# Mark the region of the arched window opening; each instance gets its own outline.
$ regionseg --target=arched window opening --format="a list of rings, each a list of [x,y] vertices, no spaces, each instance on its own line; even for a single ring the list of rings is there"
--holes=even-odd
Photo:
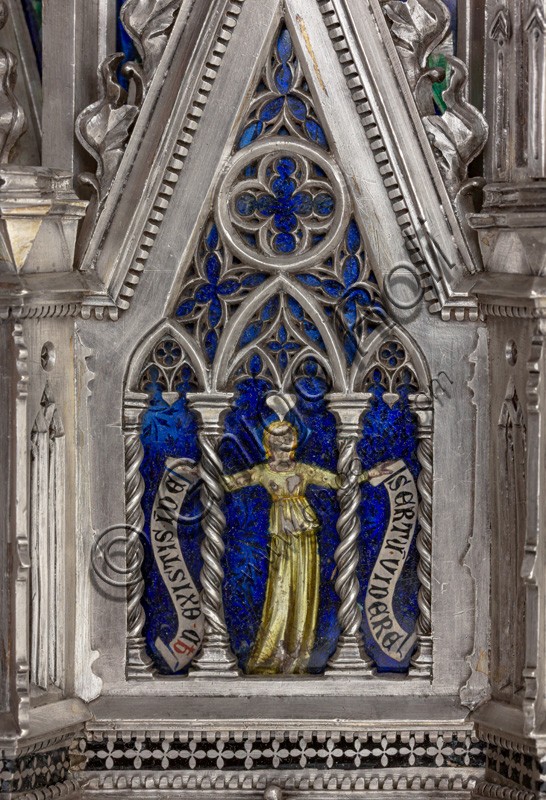
[[[389,318],[345,180],[313,104],[308,85],[287,28],[282,23],[214,196],[211,210],[198,239],[172,321],[162,323],[139,347],[133,358],[125,398],[127,521],[139,531],[141,554],[129,546],[135,570],[142,559],[140,577],[128,591],[130,649],[141,655],[128,658],[128,675],[136,677],[140,669],[191,677],[291,674],[372,675],[376,672],[399,672],[428,677],[432,675],[431,598],[432,513],[432,407],[426,363],[407,333]]]

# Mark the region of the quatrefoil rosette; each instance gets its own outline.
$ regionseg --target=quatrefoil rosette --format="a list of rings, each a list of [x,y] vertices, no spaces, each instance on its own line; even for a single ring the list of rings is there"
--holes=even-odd
[[[302,142],[288,140],[283,135],[247,146],[234,157],[220,183],[215,200],[215,215],[218,226],[227,244],[243,262],[270,271],[299,269],[318,264],[330,254],[340,242],[349,219],[350,206],[345,181],[338,167],[330,156]]]

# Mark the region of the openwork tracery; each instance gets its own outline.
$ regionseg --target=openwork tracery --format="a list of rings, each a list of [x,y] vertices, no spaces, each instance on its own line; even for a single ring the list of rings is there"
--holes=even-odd
[[[170,592],[180,617],[169,644],[162,633],[153,639],[154,620],[147,620],[147,647],[175,672],[182,669],[201,676],[236,677],[240,669],[300,671],[303,656],[281,637],[273,662],[247,648],[249,639],[264,640],[263,626],[247,606],[268,604],[255,588],[273,554],[259,534],[243,557],[233,516],[243,501],[225,494],[230,474],[237,473],[239,488],[261,482],[265,436],[271,436],[273,422],[289,433],[302,456],[297,477],[337,491],[337,511],[330,496],[322,513],[322,549],[331,548],[331,584],[321,602],[335,610],[327,623],[313,616],[316,632],[303,634],[311,671],[372,676],[377,659],[385,668],[402,664],[416,675],[431,676],[431,617],[432,411],[427,367],[410,337],[388,317],[377,279],[366,256],[361,229],[350,200],[346,182],[332,154],[327,135],[320,124],[288,30],[280,28],[229,161],[214,194],[211,213],[201,233],[176,310],[176,320],[140,349],[132,373],[133,393],[126,406],[145,409],[150,394],[163,399],[166,428],[178,419],[187,448],[176,453],[193,453],[193,466],[168,466],[176,480],[186,481],[193,467],[201,477],[200,560],[201,611],[204,616],[203,638],[195,648],[182,625],[185,612],[178,593]],[[388,589],[373,588],[362,571],[362,525],[369,525],[362,506],[360,485],[369,475],[354,468],[363,461],[368,471],[382,457],[391,459],[410,488],[418,474],[420,505],[413,522],[399,529],[398,557],[384,579]],[[391,611],[394,588],[408,557],[417,520],[419,594],[406,599],[408,609],[418,604],[420,616],[414,633],[399,625]],[[193,533],[185,536],[186,553],[174,556],[189,574],[196,558]],[[324,651],[313,668],[312,647],[322,624],[337,632],[325,638]],[[145,487],[134,485],[127,508],[140,504]],[[141,420],[125,430],[134,450]],[[315,537],[319,519],[309,505],[310,530]],[[150,456],[146,452],[134,452],[130,468]],[[409,488],[402,499],[411,506],[418,492]],[[275,505],[279,492],[292,490],[266,486]],[[384,452],[374,426],[385,426]],[[174,433],[158,434],[160,441],[181,441]],[[168,571],[157,563],[166,586],[170,586]],[[254,505],[253,522],[260,528],[260,509]],[[142,584],[131,590],[135,599],[145,591]],[[144,653],[142,636],[134,646]],[[134,618],[134,635],[143,620]],[[296,502],[308,502],[296,492]]]
[[[179,387],[187,382],[191,372],[190,368],[186,362],[184,351],[178,341],[167,335],[152,349],[149,361],[142,370],[139,383],[139,390],[149,392],[156,388],[163,392],[176,392]]]
[[[315,144],[323,150],[329,150],[327,139],[314,108],[308,84],[295,52],[291,38],[287,29],[283,27],[278,36],[267,63],[263,70],[252,100],[245,124],[237,142],[237,149],[242,149],[260,137],[280,135],[289,135]]]
[[[372,363],[369,367],[364,378],[364,388],[368,391],[375,385],[380,386],[383,391],[383,399],[391,406],[400,399],[400,390],[404,388],[408,391],[418,392],[419,382],[414,370],[410,356],[401,342],[394,336],[384,336],[375,350]]]

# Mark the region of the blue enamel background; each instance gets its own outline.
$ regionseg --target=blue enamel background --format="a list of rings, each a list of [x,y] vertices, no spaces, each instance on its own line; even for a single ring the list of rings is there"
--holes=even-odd
[[[226,495],[222,506],[226,518],[223,592],[225,617],[233,649],[244,671],[260,624],[268,570],[268,530],[270,499],[264,487],[248,487]],[[153,645],[158,635],[169,642],[177,628],[175,613],[153,561],[149,544],[149,518],[167,455],[198,459],[197,424],[183,397],[170,409],[157,388],[144,419],[142,439],[145,455],[141,470],[147,488],[142,501],[146,520],[145,597],[146,622],[145,633],[149,650],[160,673],[170,671]],[[353,364],[359,338],[366,333],[359,322],[365,309],[370,311],[367,320],[385,319],[374,274],[367,267],[362,237],[355,220],[351,218],[338,253],[325,262],[322,273],[296,273],[295,278],[320,303],[326,321],[344,344],[347,368]],[[202,232],[201,256],[207,260],[198,286],[182,298],[176,315],[194,336],[197,318],[202,328],[203,346],[211,363],[214,359],[221,333],[230,323],[227,305],[232,301],[236,309],[240,287],[254,288],[268,279],[266,274],[252,272],[242,265],[237,275],[227,274],[226,259],[213,218]],[[306,82],[302,83],[297,97],[295,83],[297,61],[288,31],[283,27],[275,41],[274,96],[243,127],[235,148],[240,149],[268,135],[268,125],[286,111],[299,135],[328,151],[327,137],[315,119]],[[407,399],[410,383],[399,386],[400,400],[391,408],[382,400],[383,386],[366,387],[372,394],[371,407],[362,424],[362,437],[357,450],[365,470],[380,462],[403,458],[416,479],[419,471],[415,422],[410,413]],[[335,491],[310,486],[307,495],[319,518],[320,600],[315,643],[308,672],[322,674],[338,639],[335,550],[339,542],[335,524],[339,511]],[[264,402],[268,392],[275,388],[263,379],[256,377],[239,380],[219,451],[227,475],[263,461],[262,437],[265,427],[276,418]],[[330,387],[311,370],[289,390],[297,395],[297,404],[286,417],[298,430],[297,460],[337,471],[336,423],[324,399]],[[279,158],[270,192],[258,197],[246,190],[236,200],[239,215],[273,218],[277,249],[288,253],[294,245],[298,215],[309,215],[311,198],[296,189],[293,159]],[[273,296],[248,320],[239,340],[239,348],[249,348],[249,374],[258,377],[264,363],[250,348],[270,326],[271,335],[260,342],[261,351],[274,358],[281,373],[285,374],[291,359],[303,346],[286,332],[284,320],[274,323],[280,307],[278,296]],[[390,512],[386,489],[365,484],[361,489],[359,554],[359,604],[363,607],[367,585],[381,545]],[[394,611],[401,626],[411,633],[418,615],[417,549],[414,538],[395,593]],[[188,567],[198,587],[201,558],[200,505],[198,486],[183,506],[178,535]],[[286,297],[287,318],[317,350],[327,352],[320,331],[294,298]],[[374,641],[364,617],[362,627],[366,649],[380,671],[407,671],[410,655],[401,664],[387,657]],[[315,197],[317,216],[333,213],[333,198],[325,192]],[[261,82],[256,91],[257,98],[264,89]],[[291,135],[283,127],[276,134]],[[249,245],[256,246],[249,234]]]
[[[223,508],[226,517],[224,571],[224,591],[225,615],[233,649],[244,669],[259,625],[267,575],[267,542],[269,499],[264,488],[251,487],[226,495]],[[177,631],[175,613],[152,559],[148,541],[151,509],[167,456],[183,456],[197,460],[199,456],[196,421],[187,408],[184,396],[170,408],[157,391],[144,418],[142,439],[145,455],[141,469],[146,485],[143,504],[146,520],[145,596],[146,624],[145,633],[149,650],[160,672],[170,672],[153,645],[158,634],[166,641]],[[419,469],[416,453],[416,428],[408,408],[406,388],[401,389],[401,398],[391,410],[383,401],[380,387],[372,387],[374,398],[364,422],[358,450],[364,469],[384,460],[404,458],[416,479]],[[226,473],[234,473],[264,459],[261,440],[264,427],[276,418],[265,404],[265,397],[270,388],[266,381],[247,379],[239,384],[232,409],[226,417],[224,436],[220,451]],[[311,486],[308,496],[321,521],[319,540],[321,572],[320,605],[315,646],[309,666],[309,672],[321,673],[334,649],[339,630],[336,615],[338,601],[334,590],[335,574],[334,552],[338,542],[335,526],[338,509],[335,491]],[[335,420],[326,407],[324,396],[328,388],[318,378],[311,376],[296,383],[297,405],[286,418],[298,428],[299,440],[296,459],[335,471],[337,458]],[[359,602],[362,607],[367,584],[390,515],[385,488],[363,485],[359,512],[361,521],[359,582],[361,589]],[[414,540],[396,591],[394,608],[401,625],[411,632],[418,614],[417,595],[419,586],[416,571],[418,557]],[[183,507],[179,529],[180,543],[189,568],[197,585],[201,566],[198,492],[194,492]],[[387,657],[375,643],[364,620],[362,629],[367,651],[375,660],[379,671],[405,671],[410,657],[400,664]]]

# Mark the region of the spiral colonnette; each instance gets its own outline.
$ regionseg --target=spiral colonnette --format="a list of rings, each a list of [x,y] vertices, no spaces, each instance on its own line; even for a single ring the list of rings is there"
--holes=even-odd
[[[416,625],[416,634],[421,635],[431,635],[431,575],[432,553],[432,458],[433,452],[431,439],[427,436],[427,438],[422,438],[419,443],[417,453],[421,468],[417,483],[421,498],[418,511],[418,518],[420,525],[420,530],[417,536],[416,543],[420,558],[417,568],[417,573],[421,584],[418,595],[418,604],[420,612]]]
[[[359,590],[359,583],[356,574],[359,558],[357,542],[361,527],[358,512],[360,500],[360,490],[358,480],[358,474],[354,469],[356,454],[356,443],[353,439],[341,441],[339,449],[338,472],[342,480],[338,493],[340,512],[336,525],[340,541],[335,553],[335,559],[338,570],[338,576],[334,586],[341,602],[338,612],[338,617],[343,635],[358,635],[362,619],[362,614],[357,602]]]
[[[127,634],[129,639],[140,637],[145,620],[145,614],[141,602],[145,587],[144,580],[140,571],[144,553],[139,533],[144,527],[144,514],[141,504],[141,500],[145,487],[140,468],[144,453],[139,433],[132,432],[126,436],[125,457],[126,487],[126,521],[129,531],[126,550],[127,584]]]
[[[209,437],[201,436],[201,451],[200,476],[203,482],[201,493],[201,501],[206,511],[202,523],[204,537],[201,546],[201,553],[203,561],[200,577],[202,588],[202,604],[205,617],[207,632],[224,636],[226,631],[223,615],[222,585],[224,576],[221,561],[225,548],[222,538],[226,522],[220,506],[224,493],[221,482],[222,464],[214,445]]]

